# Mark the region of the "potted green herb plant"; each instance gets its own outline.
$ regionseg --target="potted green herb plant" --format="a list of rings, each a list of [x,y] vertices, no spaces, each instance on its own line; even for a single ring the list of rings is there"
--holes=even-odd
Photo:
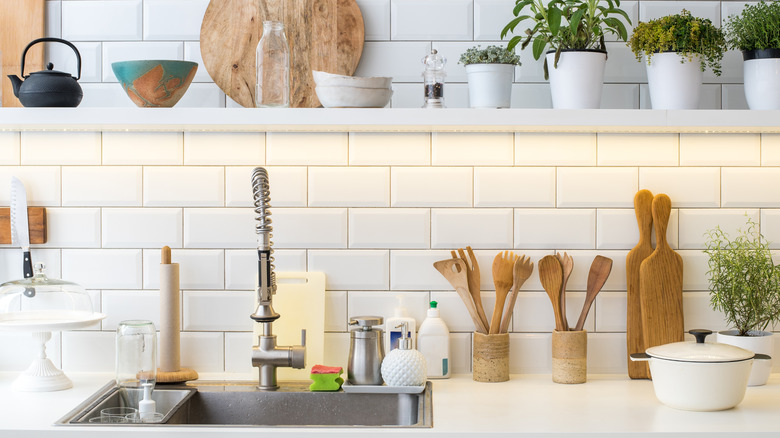
[[[780,109],[780,3],[775,1],[767,2],[762,1],[757,4],[747,4],[739,15],[729,17],[725,25],[726,38],[729,48],[742,51],[743,55],[744,89],[747,102],[750,109]]]
[[[626,27],[620,17],[630,24],[630,20],[626,12],[619,8],[621,0],[553,0],[546,4],[544,0],[517,0],[513,10],[514,18],[506,25],[501,34],[502,39],[522,22],[529,20],[535,25],[523,31],[524,35],[515,35],[510,40],[507,47],[511,51],[520,43],[522,50],[531,44],[533,57],[538,60],[547,49],[544,64],[545,79],[550,79],[553,108],[599,108],[600,104],[604,72],[607,57],[605,35],[613,34],[623,41],[627,39]]]
[[[639,22],[628,43],[639,62],[646,62],[650,96],[653,109],[698,109],[700,100],[702,77],[702,72],[708,67],[719,77],[721,73],[721,62],[726,46],[724,35],[710,20],[691,16],[690,11],[682,10],[680,14],[670,15],[646,22]]]
[[[710,285],[711,306],[725,315],[725,319],[734,330],[718,332],[717,342],[735,345],[757,353],[772,355],[773,341],[771,331],[766,331],[771,324],[780,321],[780,266],[774,266],[768,243],[758,228],[758,224],[748,219],[746,229],[739,230],[737,236],[733,239],[719,227],[708,231],[705,253],[709,256],[708,265],[708,278]],[[766,383],[771,370],[771,361],[755,361],[749,382],[751,386],[762,385]]]
[[[467,74],[470,108],[510,108],[511,96],[511,89],[515,66],[521,65],[519,56],[503,47],[492,45],[484,49],[478,46],[467,49],[461,56],[459,62],[465,66]]]

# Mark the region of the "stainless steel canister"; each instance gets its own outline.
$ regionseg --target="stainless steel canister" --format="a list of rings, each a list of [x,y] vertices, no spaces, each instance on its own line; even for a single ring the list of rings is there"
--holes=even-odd
[[[350,348],[348,366],[348,382],[353,385],[381,385],[383,381],[380,370],[382,361],[384,357],[383,329],[374,327],[383,323],[383,318],[378,316],[351,317],[349,324],[357,327],[351,331]]]

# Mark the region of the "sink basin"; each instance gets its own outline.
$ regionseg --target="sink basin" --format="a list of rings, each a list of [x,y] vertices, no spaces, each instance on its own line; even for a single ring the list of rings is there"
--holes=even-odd
[[[185,426],[327,427],[432,427],[432,385],[428,381],[423,392],[418,394],[322,392],[312,392],[308,390],[309,382],[282,382],[280,390],[274,391],[259,391],[255,382],[219,381],[196,381],[178,385],[156,385],[152,398],[157,402],[157,411],[165,415],[161,423],[129,424],[113,424],[90,423],[89,420],[100,416],[100,410],[109,407],[133,405],[140,394],[133,392],[122,394],[111,382],[57,422],[58,425],[93,425],[117,427],[138,426],[148,427]]]

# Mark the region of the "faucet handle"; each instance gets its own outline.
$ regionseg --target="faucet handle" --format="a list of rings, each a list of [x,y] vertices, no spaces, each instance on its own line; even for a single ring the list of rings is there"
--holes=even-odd
[[[306,346],[306,329],[302,329],[301,332],[301,346]]]

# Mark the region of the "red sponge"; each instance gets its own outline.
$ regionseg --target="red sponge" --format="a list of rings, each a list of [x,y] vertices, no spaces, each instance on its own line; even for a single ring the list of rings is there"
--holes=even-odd
[[[342,367],[335,367],[320,365],[314,365],[311,370],[311,374],[341,374],[343,371]]]

